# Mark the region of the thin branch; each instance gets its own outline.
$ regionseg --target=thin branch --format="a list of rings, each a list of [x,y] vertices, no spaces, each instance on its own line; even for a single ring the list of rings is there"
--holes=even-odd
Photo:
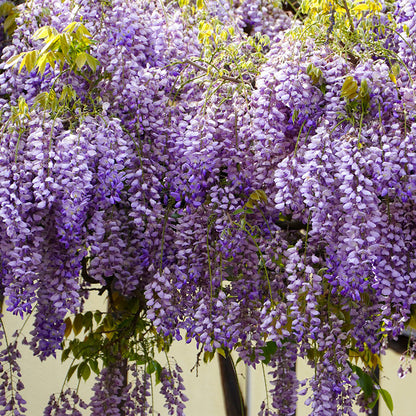
[[[249,81],[245,81],[237,78],[231,77],[224,75],[218,77],[220,78],[220,79],[238,84],[244,83],[248,85],[252,85],[251,84]],[[208,69],[201,65],[197,63],[190,60],[185,60],[184,63],[193,66],[198,69],[207,73],[208,71]]]

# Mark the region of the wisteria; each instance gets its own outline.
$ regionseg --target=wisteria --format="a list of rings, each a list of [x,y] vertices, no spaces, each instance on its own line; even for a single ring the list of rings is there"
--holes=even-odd
[[[60,1],[37,0],[3,8],[16,26],[0,37],[2,56],[0,67],[0,293],[5,313],[35,317],[27,344],[41,360],[60,354],[75,361],[69,372],[84,380],[97,373],[90,404],[66,387],[52,395],[44,415],[82,414],[84,408],[92,415],[152,415],[152,383],[159,383],[168,414],[186,414],[186,398],[179,365],[158,363],[156,351],[168,352],[171,342],[194,342],[208,360],[215,352],[234,351],[246,365],[269,364],[271,380],[269,395],[259,411],[264,415],[294,415],[298,395],[307,394],[313,416],[354,415],[353,404],[365,407],[379,396],[380,387],[373,371],[389,340],[399,336],[411,320],[416,302],[415,223],[416,181],[415,2],[346,1],[343,8],[333,2],[304,1],[298,10],[273,1],[195,1],[95,0]],[[2,414],[25,414],[18,362],[18,334],[11,344],[0,338],[0,402],[5,406]],[[109,299],[106,311],[85,311],[85,301],[93,291]],[[310,380],[297,380],[295,368],[297,358],[305,358],[316,373]],[[362,390],[363,380],[371,380],[373,391]]]

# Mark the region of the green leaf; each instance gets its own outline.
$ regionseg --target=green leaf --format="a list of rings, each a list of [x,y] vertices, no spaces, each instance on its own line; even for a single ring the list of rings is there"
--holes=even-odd
[[[267,365],[270,361],[272,357],[276,352],[277,350],[277,345],[274,341],[270,341],[266,343],[266,344],[262,349],[264,358],[263,363]]]
[[[95,374],[99,375],[100,371],[99,369],[97,360],[90,360],[89,363],[91,369]]]
[[[143,365],[147,363],[147,357],[144,355],[140,355],[136,353],[132,353],[131,355],[131,359],[135,361],[137,365]]]
[[[203,357],[203,361],[206,363],[211,362],[215,355],[215,352],[205,351]]]
[[[241,213],[244,213],[245,211],[245,209],[243,208],[239,208],[233,212],[233,215],[237,215]]]
[[[10,1],[6,1],[1,4],[0,5],[0,16],[2,17],[7,16],[11,14],[15,8],[14,4]]]
[[[67,373],[66,379],[68,380],[66,381],[69,381],[74,373],[78,366],[78,364],[74,364],[76,365],[72,365],[69,369]]]
[[[67,361],[65,360],[68,359],[70,352],[70,348],[66,348],[68,349],[63,350],[61,356],[61,362]]]
[[[152,360],[149,360],[147,365],[146,367],[146,371],[148,374],[152,374],[155,373],[156,377],[156,382],[160,381],[160,374],[162,370],[162,366],[155,360],[151,359]]]
[[[98,310],[97,309],[94,313],[94,320],[95,320],[97,324],[99,324],[102,318],[102,312]]]
[[[85,331],[92,329],[93,325],[93,313],[90,311],[88,311],[84,314],[83,319],[83,326],[85,329]]]
[[[222,348],[217,348],[216,350],[218,354],[220,354],[222,357],[227,358],[226,355],[226,353],[224,349]]]
[[[370,375],[362,371],[361,370],[361,375],[359,375],[358,384],[362,389],[366,397],[371,397],[375,389],[374,381],[373,380]]]
[[[372,402],[367,405],[367,406],[369,409],[373,409],[377,403],[379,399],[379,393],[380,392],[376,391],[376,399]]]
[[[311,79],[312,83],[315,85],[317,85],[321,79],[322,75],[323,75],[322,70],[318,68],[312,63],[310,63],[307,68],[307,73]]]
[[[249,199],[246,203],[245,206],[252,209],[254,208],[253,201]]]
[[[85,361],[83,361],[79,366],[77,372],[77,376],[79,380],[81,377],[86,381],[87,381],[91,373],[91,370],[87,362]]]
[[[83,325],[83,314],[77,314],[73,322],[73,328],[75,335],[77,335],[81,332]]]
[[[16,23],[16,14],[12,14],[8,16],[3,23],[3,30],[11,37],[17,26]]]
[[[379,391],[388,409],[390,410],[391,414],[393,414],[393,403],[392,398],[390,394],[387,390],[380,388]]]

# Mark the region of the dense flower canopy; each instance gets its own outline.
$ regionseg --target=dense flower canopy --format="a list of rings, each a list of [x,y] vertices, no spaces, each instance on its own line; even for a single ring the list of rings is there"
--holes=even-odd
[[[331,1],[321,19],[321,38],[307,31],[306,13],[299,19],[270,1],[153,2],[138,0],[88,0],[55,2],[36,0],[19,5],[15,30],[0,63],[0,111],[2,126],[0,141],[0,282],[5,312],[23,315],[34,313],[34,326],[27,343],[42,360],[62,349],[81,361],[77,368],[78,377],[88,378],[90,369],[99,373],[90,405],[83,403],[70,390],[50,399],[45,415],[66,415],[67,407],[89,407],[91,414],[150,414],[149,375],[156,370],[171,414],[183,414],[185,398],[179,366],[163,368],[151,358],[155,345],[165,349],[173,339],[195,341],[208,356],[218,350],[235,350],[248,365],[268,362],[273,378],[271,407],[262,406],[262,414],[293,415],[305,382],[297,380],[294,367],[297,357],[307,358],[316,371],[308,385],[313,416],[353,415],[352,405],[360,391],[362,371],[351,363],[351,356],[360,357],[366,374],[387,343],[404,329],[416,300],[416,100],[413,83],[416,76],[416,4],[412,1],[373,3],[348,2],[349,28]],[[6,410],[25,415],[21,383],[8,389],[19,372],[17,338],[2,343],[0,400]],[[109,310],[95,313],[96,326],[82,305],[93,289],[109,297]],[[82,355],[79,341],[64,341],[72,327],[76,336],[84,326],[94,353]],[[360,395],[363,406],[374,399],[375,390]],[[313,17],[313,2],[304,2],[304,9]],[[5,361],[14,363],[8,370],[2,368]]]

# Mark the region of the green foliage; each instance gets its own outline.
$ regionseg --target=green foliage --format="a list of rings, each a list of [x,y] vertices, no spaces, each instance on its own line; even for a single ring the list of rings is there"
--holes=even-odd
[[[382,3],[377,0],[342,0],[338,1],[328,0],[303,0],[301,4],[300,10],[306,17],[302,28],[296,28],[293,33],[297,36],[311,36],[318,39],[321,42],[327,42],[332,38],[335,42],[340,41],[344,41],[354,34],[362,34],[368,30],[368,22],[378,15],[382,8]]]
[[[381,387],[377,378],[374,371],[366,371],[358,366],[349,363],[350,366],[354,373],[356,373],[358,377],[357,383],[361,388],[363,392],[366,401],[373,400],[366,406],[370,409],[374,408],[377,403],[381,397],[392,415],[393,415],[393,401],[391,396],[389,392]]]
[[[307,73],[309,76],[313,84],[319,88],[324,95],[326,88],[325,79],[324,81],[322,70],[314,65],[313,63],[310,63],[307,68]]]
[[[14,3],[10,1],[6,1],[0,4],[0,17],[5,18],[3,25],[3,29],[6,35],[10,38],[15,30],[16,28],[16,18],[18,15],[18,10]]]
[[[251,92],[255,76],[259,73],[259,66],[265,62],[265,52],[270,42],[269,36],[258,33],[253,36],[248,36],[241,31],[237,32],[233,26],[225,24],[215,17],[211,16],[203,0],[192,2],[188,0],[178,0],[182,10],[184,20],[188,22],[190,28],[198,27],[198,40],[203,45],[202,54],[198,59],[189,59],[184,62],[176,62],[180,64],[186,64],[195,68],[198,72],[206,75],[201,78],[201,82],[208,83],[207,100],[214,92],[224,91],[224,101],[237,91],[245,96]]]
[[[33,36],[33,40],[42,40],[43,44],[43,48],[21,53],[9,59],[4,68],[13,67],[20,61],[19,72],[25,67],[29,73],[35,68],[40,74],[44,74],[48,63],[53,70],[57,65],[62,72],[66,64],[71,71],[78,72],[82,70],[86,64],[94,72],[99,64],[97,59],[92,56],[87,52],[92,44],[91,34],[82,22],[72,22],[60,33],[54,28],[50,26],[44,26],[37,30]]]
[[[275,342],[273,341],[268,341],[264,347],[262,348],[263,352],[264,359],[263,362],[265,365],[269,364],[269,363],[271,359],[277,351],[277,346]]]
[[[263,190],[254,190],[250,195],[247,202],[246,201],[245,207],[252,209],[256,206],[261,203],[267,203],[267,196]]]
[[[350,100],[352,100],[357,97],[358,84],[352,76],[347,76],[342,87],[341,92],[341,96]]]
[[[78,379],[88,380],[92,372],[98,375],[101,367],[106,366],[117,360],[122,359],[143,366],[147,374],[154,375],[156,383],[160,381],[160,376],[163,366],[154,358],[156,352],[168,352],[172,340],[168,337],[163,337],[157,333],[146,317],[141,296],[129,298],[123,297],[120,293],[111,291],[109,295],[109,310],[105,312],[99,310],[80,313],[65,319],[65,340],[62,345],[62,361],[72,360],[67,376],[67,382],[75,373]]]

